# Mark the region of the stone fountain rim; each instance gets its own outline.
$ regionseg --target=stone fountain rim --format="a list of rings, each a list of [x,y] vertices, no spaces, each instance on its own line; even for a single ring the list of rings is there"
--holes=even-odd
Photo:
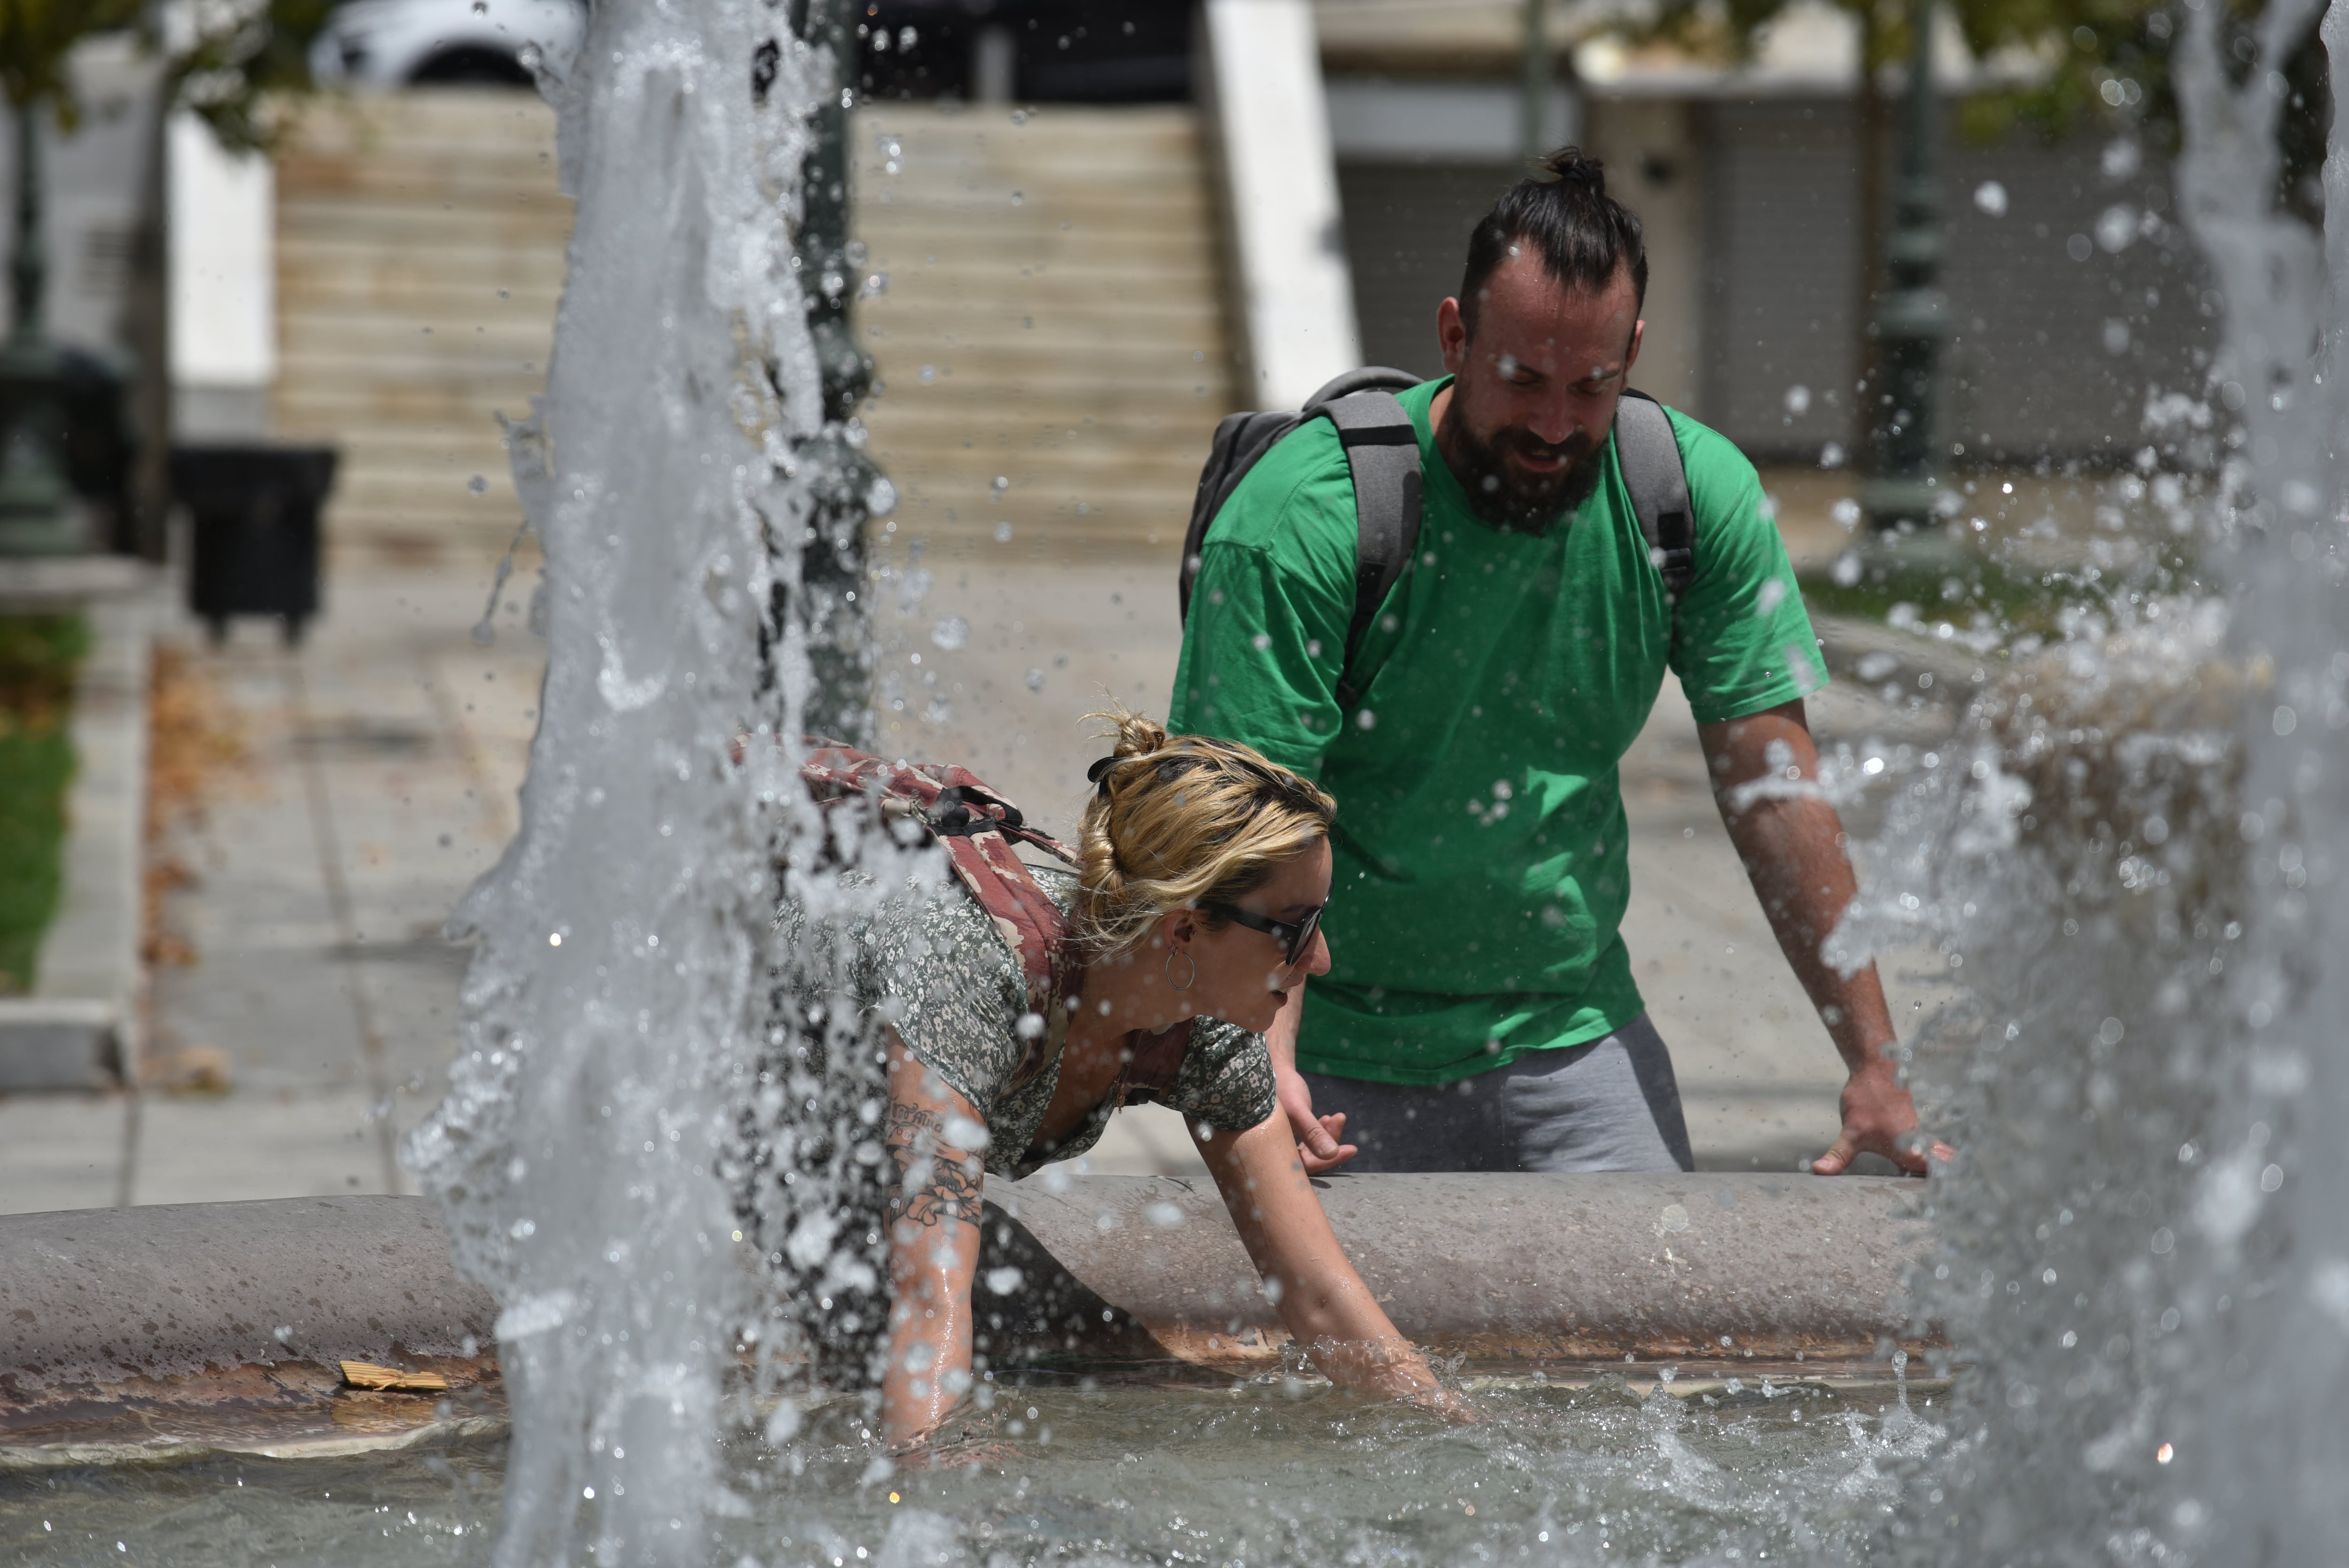
[[[1886,1378],[1894,1345],[1922,1351],[1938,1341],[1909,1322],[1904,1279],[1930,1243],[1923,1181],[1726,1172],[1630,1176],[1340,1176],[1317,1181],[1334,1225],[1402,1330],[1441,1352],[1466,1352],[1482,1367],[1599,1368],[1636,1361],[1751,1358],[1864,1384]],[[237,1376],[284,1385],[314,1404],[330,1392],[341,1359],[439,1367],[495,1399],[495,1299],[455,1270],[434,1205],[419,1198],[333,1197],[0,1216],[0,1448],[30,1463],[42,1411],[65,1407],[194,1408]],[[1189,1364],[1199,1374],[1246,1376],[1278,1365],[1281,1336],[1212,1189],[1178,1179],[1050,1175],[995,1186],[988,1224],[990,1264],[1019,1266],[1023,1283],[998,1305],[1012,1318],[990,1349],[1001,1366],[1062,1355],[1067,1367]],[[443,1435],[481,1436],[483,1415],[461,1400],[437,1423]],[[182,1458],[152,1445],[129,1445],[116,1458]],[[99,1462],[87,1444],[75,1462]]]

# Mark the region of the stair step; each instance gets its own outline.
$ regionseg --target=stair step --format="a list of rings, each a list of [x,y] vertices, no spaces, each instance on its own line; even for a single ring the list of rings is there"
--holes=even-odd
[[[1180,534],[1208,438],[1235,386],[1220,296],[1221,260],[1196,116],[1186,108],[1048,108],[1014,126],[1007,114],[890,104],[852,117],[854,211],[870,272],[889,273],[887,291],[857,304],[860,336],[888,391],[866,408],[872,451],[899,488],[898,529],[990,548],[999,523],[1030,546]],[[335,539],[406,546],[438,537],[501,549],[519,520],[496,416],[523,417],[543,387],[573,210],[556,188],[551,111],[526,96],[441,91],[383,95],[305,114],[277,167],[281,374],[274,407],[279,430],[335,439],[345,456],[327,524]],[[883,138],[896,141],[900,172],[885,171]]]

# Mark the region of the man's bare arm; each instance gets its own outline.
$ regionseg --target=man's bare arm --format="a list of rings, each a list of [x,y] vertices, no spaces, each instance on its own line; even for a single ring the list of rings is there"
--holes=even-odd
[[[1784,953],[1826,1026],[1849,1075],[1841,1097],[1841,1136],[1811,1167],[1817,1174],[1840,1174],[1861,1151],[1885,1154],[1910,1171],[1923,1171],[1926,1159],[1913,1104],[1887,1053],[1897,1038],[1878,973],[1872,963],[1847,975],[1826,961],[1822,948],[1857,892],[1838,814],[1816,791],[1817,754],[1800,698],[1744,718],[1698,726],[1722,817]],[[1937,1143],[1935,1156],[1946,1159],[1949,1150]]]

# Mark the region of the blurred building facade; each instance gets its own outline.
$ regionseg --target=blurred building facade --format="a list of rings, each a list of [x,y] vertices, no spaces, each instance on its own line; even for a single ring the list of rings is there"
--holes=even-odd
[[[856,315],[883,389],[865,415],[913,534],[1114,539],[1173,549],[1216,417],[1234,407],[1291,404],[1331,371],[1365,360],[1435,373],[1434,309],[1456,286],[1469,227],[1522,169],[1523,9],[1516,0],[868,0],[851,156],[856,225],[865,238]],[[324,98],[307,107],[273,169],[225,160],[196,133],[171,140],[173,341],[180,419],[189,433],[325,439],[347,453],[329,535],[407,551],[456,539],[502,545],[519,519],[494,416],[523,417],[543,374],[569,215],[554,183],[551,114],[528,88],[425,87]],[[1650,233],[1649,336],[1637,383],[1726,432],[1760,461],[1812,465],[1853,454],[1863,331],[1855,46],[1848,23],[1825,3],[1790,15],[1737,70],[1609,41],[1583,4],[1553,3],[1542,137],[1595,150]],[[1942,437],[1967,458],[2002,462],[2124,461],[2141,443],[2148,387],[2199,393],[2209,325],[2199,271],[2168,213],[2169,170],[2151,150],[2110,132],[1977,145],[1951,130],[1941,177],[1951,317]],[[59,335],[116,342],[119,267],[139,190],[133,159],[113,184],[57,174]],[[129,121],[95,116],[57,157],[123,140]],[[1951,115],[1982,70],[1947,47]]]
[[[1855,446],[1854,389],[1861,349],[1857,40],[1849,20],[1825,5],[1791,14],[1749,66],[1733,70],[1595,38],[1586,8],[1552,6],[1560,139],[1577,141],[1607,161],[1611,190],[1642,216],[1650,244],[1649,332],[1639,383],[1727,433],[1757,459],[1812,462]],[[2137,449],[2148,386],[2191,392],[2200,386],[2210,331],[2199,263],[2169,219],[2170,169],[2148,149],[2115,134],[2083,133],[2051,144],[2026,131],[1982,146],[1958,129],[1956,99],[1984,77],[1951,33],[1941,41],[1951,110],[1941,155],[1946,288],[1953,333],[1946,353],[1943,438],[1974,457],[2002,462],[2115,460]],[[1353,282],[1367,357],[1434,373],[1433,307],[1456,287],[1468,228],[1521,169],[1517,106],[1522,7],[1505,0],[1315,0]]]
[[[1760,459],[1812,462],[1855,448],[1862,333],[1857,37],[1849,18],[1823,2],[1793,10],[1735,69],[1658,48],[1630,49],[1601,32],[1597,4],[1550,5],[1548,139],[1579,143],[1607,160],[1614,191],[1641,214],[1651,239],[1650,330],[1640,384],[1723,429]],[[2148,392],[2199,388],[2211,326],[2199,263],[2170,220],[2170,169],[2151,148],[2095,127],[2052,143],[2027,129],[1983,145],[1959,129],[1958,103],[2015,64],[1973,62],[1950,28],[1940,48],[1951,112],[1940,160],[1950,311],[1943,437],[1966,455],[2001,462],[2117,460],[2137,447]],[[1258,15],[1253,32],[1272,38],[1263,15],[1309,5],[1359,353],[1366,360],[1435,374],[1434,305],[1455,288],[1468,228],[1522,169],[1523,7],[1515,0],[1209,0],[1205,14]],[[1210,28],[1188,0],[1126,0],[1082,5],[1050,0],[881,0],[872,10],[866,64],[876,94],[979,103],[1198,99],[1218,121]],[[1245,303],[1252,278],[1229,279],[1243,391],[1252,387]],[[1218,181],[1234,228],[1250,220],[1227,170]]]

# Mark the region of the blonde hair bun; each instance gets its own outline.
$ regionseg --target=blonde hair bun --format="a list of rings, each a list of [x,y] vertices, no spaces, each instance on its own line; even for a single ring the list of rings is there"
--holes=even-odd
[[[1268,881],[1279,865],[1326,837],[1336,812],[1335,800],[1305,778],[1238,743],[1195,736],[1172,736],[1155,721],[1120,706],[1088,716],[1112,726],[1112,751],[1092,769],[1096,788],[1083,812],[1079,833],[1080,877],[1083,892],[1076,935],[1094,955],[1114,954],[1139,944],[1167,912],[1208,903],[1227,903]]]

